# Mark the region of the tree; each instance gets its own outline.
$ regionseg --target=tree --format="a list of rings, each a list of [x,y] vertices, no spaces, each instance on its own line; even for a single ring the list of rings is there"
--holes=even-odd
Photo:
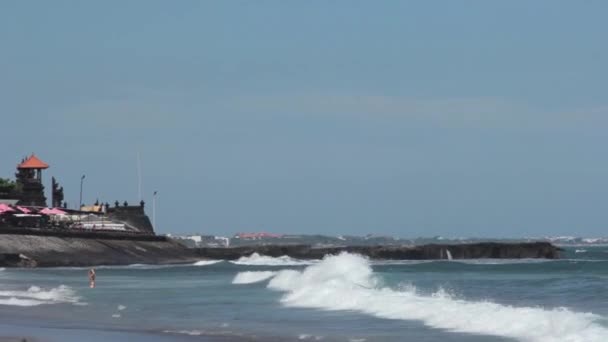
[[[9,179],[0,178],[0,194],[10,194],[14,192],[16,188],[16,183],[13,181]]]

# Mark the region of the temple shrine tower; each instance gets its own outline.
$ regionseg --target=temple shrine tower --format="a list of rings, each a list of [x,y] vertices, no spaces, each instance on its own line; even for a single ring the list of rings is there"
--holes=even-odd
[[[21,193],[21,197],[18,203],[20,205],[35,206],[42,206],[46,207],[46,198],[44,194],[44,187],[42,183],[42,170],[49,168],[48,164],[42,161],[33,154],[31,156],[23,160],[17,167],[16,179],[17,185]]]

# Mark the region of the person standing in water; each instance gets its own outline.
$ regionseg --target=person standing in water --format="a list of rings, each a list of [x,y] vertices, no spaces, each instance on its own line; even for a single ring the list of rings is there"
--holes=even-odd
[[[96,276],[95,269],[93,268],[91,268],[88,273],[89,280],[90,286],[90,288],[94,288],[95,286],[95,282]]]

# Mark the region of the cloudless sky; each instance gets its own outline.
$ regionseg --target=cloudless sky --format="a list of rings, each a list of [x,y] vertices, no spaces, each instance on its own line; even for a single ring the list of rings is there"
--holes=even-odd
[[[241,231],[267,231],[280,233],[389,234],[405,237],[441,235],[445,236],[510,237],[552,235],[604,235],[608,226],[608,52],[608,2],[600,1],[135,1],[0,1],[0,176],[13,178],[16,164],[32,151],[52,166],[44,173],[47,190],[54,175],[63,186],[70,208],[78,204],[80,174],[85,174],[84,201],[138,201],[137,154],[141,156],[143,194],[150,215],[153,190],[158,190],[157,232],[229,234]]]

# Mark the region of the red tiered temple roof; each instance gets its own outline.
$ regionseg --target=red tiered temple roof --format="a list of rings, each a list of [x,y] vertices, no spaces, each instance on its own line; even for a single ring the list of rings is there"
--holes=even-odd
[[[46,169],[50,166],[48,164],[42,161],[33,154],[23,162],[16,167],[19,169]]]

